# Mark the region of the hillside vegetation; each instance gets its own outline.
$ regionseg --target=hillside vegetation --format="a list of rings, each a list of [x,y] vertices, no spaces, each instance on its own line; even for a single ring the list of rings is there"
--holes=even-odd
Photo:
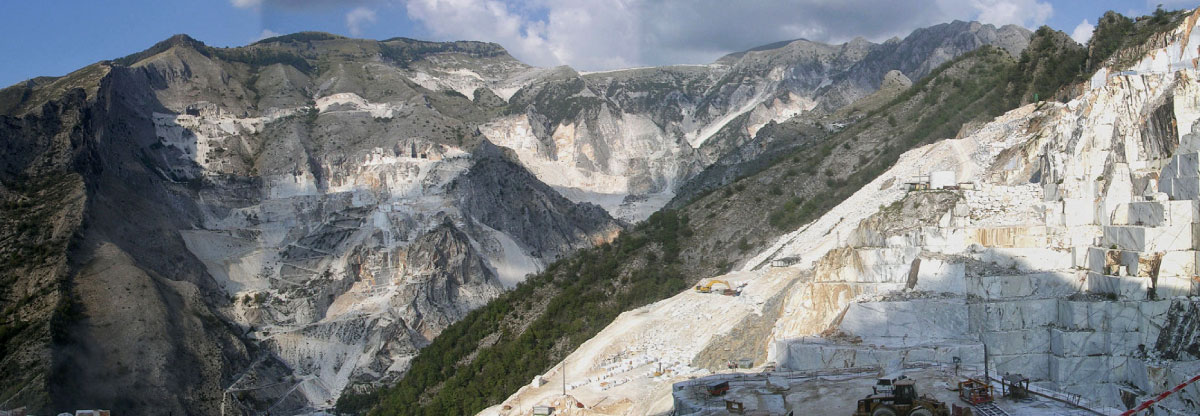
[[[500,401],[556,363],[623,312],[675,294],[701,278],[728,271],[734,263],[780,235],[822,215],[895,163],[901,153],[918,146],[957,136],[965,124],[988,120],[1033,99],[1070,99],[1071,85],[1086,79],[1095,65],[1172,27],[1182,14],[1161,11],[1136,23],[1111,11],[1099,22],[1093,43],[1081,48],[1064,33],[1045,27],[1039,29],[1020,58],[1015,60],[1001,50],[987,46],[946,63],[891,100],[850,121],[849,125],[794,152],[766,156],[771,161],[728,186],[699,196],[678,211],[662,211],[613,242],[565,259],[449,328],[415,359],[409,373],[393,388],[343,395],[337,406],[342,411],[416,415],[471,414]],[[807,122],[798,118],[764,130],[763,135],[787,130],[786,124]]]
[[[1142,54],[1144,45],[1154,36],[1176,27],[1186,15],[1183,11],[1165,11],[1160,7],[1150,16],[1142,17],[1135,20],[1112,11],[1106,12],[1099,20],[1088,45],[1080,46],[1064,34],[1045,26],[1038,29],[1029,46],[1010,75],[1010,84],[1014,88],[1010,97],[1024,103],[1053,99],[1067,102],[1074,94],[1068,86],[1085,81],[1096,71],[1105,66],[1121,69],[1133,64]]]
[[[182,34],[116,61],[101,62],[62,77],[38,78],[0,90],[0,132],[9,151],[0,157],[0,369],[18,376],[0,383],[0,397],[44,406],[64,404],[63,396],[84,404],[115,397],[131,402],[128,409],[222,414],[229,406],[279,413],[324,406],[326,396],[309,401],[299,383],[278,393],[265,387],[261,396],[227,395],[235,381],[275,375],[272,363],[294,350],[242,329],[270,327],[213,313],[234,302],[178,233],[204,225],[209,212],[231,211],[259,201],[248,186],[272,175],[294,181],[311,176],[319,184],[356,182],[357,155],[417,153],[416,143],[401,146],[393,138],[427,140],[432,147],[483,148],[483,125],[503,116],[531,119],[529,128],[543,130],[571,122],[580,127],[606,116],[611,102],[646,111],[650,120],[679,123],[691,114],[718,116],[718,104],[753,82],[769,78],[768,65],[707,81],[702,73],[675,69],[624,83],[625,74],[584,77],[567,67],[542,71],[511,59],[497,44],[469,42],[434,43],[394,37],[378,43],[313,32],[278,36],[242,48],[209,47]],[[744,261],[781,236],[821,217],[894,164],[905,151],[961,135],[1020,104],[1049,99],[1069,100],[1093,69],[1105,63],[1119,66],[1183,15],[1159,10],[1152,17],[1131,19],[1109,12],[1086,47],[1044,26],[1016,58],[1001,47],[971,45],[938,56],[959,56],[904,71],[923,76],[836,111],[825,108],[779,123],[775,118],[750,137],[748,113],[718,132],[701,150],[709,158],[759,145],[758,151],[740,153],[737,167],[606,242],[611,233],[583,233],[586,249],[541,236],[585,221],[537,222],[576,206],[511,160],[475,163],[469,172],[486,178],[456,180],[437,207],[478,208],[483,228],[520,231],[556,262],[482,307],[466,313],[502,291],[500,285],[452,316],[428,312],[447,305],[465,305],[435,286],[391,307],[413,300],[429,301],[414,319],[381,314],[388,327],[384,344],[395,356],[346,355],[338,367],[364,356],[388,370],[389,379],[359,372],[336,405],[341,413],[392,415],[473,414],[508,397],[535,376],[544,373],[623,313],[688,290],[696,281],[745,266]],[[221,114],[262,114],[269,108],[292,108],[299,111],[265,123],[261,131],[229,140],[202,156],[223,170],[206,181],[158,168],[172,165],[147,155],[175,157],[178,149],[165,149],[158,128],[174,127],[146,115],[163,107]],[[517,89],[507,100],[483,87],[418,83],[397,67],[415,72],[439,68],[424,59],[453,52],[467,67],[496,72],[498,92],[537,74],[539,87]],[[276,288],[239,299],[262,306],[267,298],[317,301],[259,310],[295,314],[293,323],[334,309],[326,301],[345,293],[358,276],[323,288]],[[389,104],[386,118],[364,111],[313,109],[331,91],[355,91],[364,101]],[[307,368],[308,350],[289,357],[289,371],[335,395],[343,385],[322,385],[324,376]],[[341,200],[296,212],[316,218],[359,209],[340,209]],[[312,240],[323,239],[333,248],[347,235],[365,234],[313,228]],[[695,92],[698,107],[661,105],[678,91]],[[886,49],[888,59],[865,73],[874,80],[908,49]],[[301,334],[311,340],[338,340],[341,329]],[[872,90],[861,85],[844,84],[846,97],[860,97]],[[797,56],[778,54],[783,66],[804,69]],[[141,367],[164,360],[174,363],[160,373]],[[421,337],[387,346],[397,338],[424,331]],[[580,205],[615,223],[597,206]],[[490,179],[521,180],[497,187]],[[679,163],[692,174],[703,165]],[[198,165],[184,172],[218,172]],[[227,231],[261,231],[248,224]],[[378,387],[405,371],[396,385]],[[471,254],[470,243],[450,245]],[[329,278],[311,269],[300,274]],[[462,270],[485,270],[465,262]]]
[[[622,312],[674,295],[704,277],[728,271],[736,261],[778,236],[821,215],[895,163],[900,154],[917,146],[955,136],[967,122],[991,119],[1021,102],[1012,93],[1026,88],[1009,84],[1018,63],[1008,53],[986,46],[943,65],[903,93],[815,144],[773,159],[773,163],[717,191],[700,196],[682,209],[662,211],[610,243],[593,248],[561,261],[448,328],[415,358],[407,375],[394,387],[343,394],[338,403],[338,411],[423,415],[472,414],[502,400],[604,328]],[[1045,56],[1030,56],[1029,61],[1042,61]],[[1056,32],[1041,36],[1066,36]]]

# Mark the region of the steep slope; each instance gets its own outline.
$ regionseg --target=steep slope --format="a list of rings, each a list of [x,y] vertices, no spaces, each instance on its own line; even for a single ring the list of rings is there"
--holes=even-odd
[[[892,70],[898,70],[912,80],[921,79],[935,68],[961,54],[984,45],[992,45],[1005,50],[1017,58],[1029,43],[1030,34],[1026,29],[1013,25],[1007,25],[999,28],[974,22],[953,22],[916,30],[903,40],[893,39],[881,45],[821,90],[820,94],[824,97],[820,100],[826,109],[836,109],[854,102],[877,89],[885,73]]]
[[[681,184],[717,161],[754,164],[769,149],[792,149],[809,144],[776,124],[817,108],[819,90],[887,47],[858,40],[837,46],[799,40],[732,55],[712,64],[580,74],[569,68],[535,68],[519,63],[496,44],[473,42],[436,43],[400,38],[372,42],[319,33],[301,33],[266,39],[241,48],[212,48],[181,34],[123,59],[98,63],[64,77],[36,79],[0,90],[2,188],[6,224],[0,250],[8,264],[3,295],[3,368],[35,368],[0,385],[4,407],[25,403],[42,412],[54,406],[110,407],[118,411],[285,413],[328,407],[347,386],[373,387],[404,374],[412,357],[448,326],[568,253],[612,240],[626,220],[644,220],[674,197]],[[540,282],[547,296],[591,290],[618,270],[630,276],[619,300],[597,310],[607,317],[572,324],[596,330],[623,310],[682,289],[687,269],[717,270],[728,266],[736,252],[679,245],[691,234],[687,218],[667,212],[616,244],[647,258],[570,282],[563,269]],[[928,36],[913,37],[910,52],[913,71],[1004,38],[977,35],[995,28],[975,25],[938,33],[979,40],[945,44]],[[543,304],[538,311],[564,311],[578,304]],[[143,311],[159,311],[154,320],[138,317]],[[598,258],[614,262],[617,250]],[[868,95],[877,84],[854,90]],[[722,252],[696,265],[698,257]]]
[[[996,46],[1017,57],[1029,43],[1030,35],[1025,29],[1009,25],[998,29],[990,25],[957,21],[952,23],[919,29],[903,39],[893,39],[880,45],[872,45],[859,40],[843,45],[843,49],[857,51],[853,59],[842,60],[842,64],[847,66],[835,71],[825,71],[822,76],[807,75],[818,82],[805,85],[792,80],[787,86],[810,100],[816,107],[802,117],[791,120],[786,117],[771,118],[765,123],[752,123],[757,119],[752,112],[749,117],[732,121],[728,127],[716,133],[714,144],[700,150],[714,160],[705,166],[705,170],[683,183],[670,207],[679,207],[701,194],[750,174],[763,167],[762,154],[776,154],[812,143],[812,139],[835,133],[842,127],[854,123],[915,81],[922,79],[938,66],[964,53],[985,45]],[[727,61],[745,54],[735,54],[721,60]],[[798,136],[810,140],[793,140]],[[789,122],[781,125],[774,124],[785,120]]]
[[[198,262],[190,261],[180,239],[159,227],[184,225],[191,212],[164,213],[166,206],[180,199],[168,190],[152,182],[138,190],[141,198],[122,198],[134,176],[144,180],[151,175],[140,161],[114,149],[129,148],[138,132],[153,138],[153,130],[147,123],[139,126],[114,121],[127,119],[134,104],[147,97],[136,91],[122,92],[124,79],[107,68],[98,79],[95,71],[82,71],[46,85],[75,85],[61,98],[49,100],[24,117],[5,116],[5,141],[11,151],[5,153],[6,182],[46,187],[37,190],[12,188],[19,216],[5,217],[35,222],[3,245],[15,273],[9,295],[26,298],[5,305],[24,329],[18,354],[4,356],[5,365],[19,364],[33,352],[38,360],[14,374],[28,374],[7,388],[10,404],[28,404],[37,409],[83,405],[98,400],[110,403],[119,394],[128,408],[187,409],[215,412],[218,403],[208,399],[247,357],[247,351],[224,321],[213,318],[208,306],[197,300],[215,293],[210,280],[204,278]],[[134,394],[112,388],[150,380],[138,375],[154,372],[153,382]],[[177,315],[136,318],[141,307],[175,311]],[[107,223],[119,204],[121,213],[143,221]],[[122,303],[112,303],[117,288],[139,291]],[[77,383],[87,380],[114,380],[112,384],[88,388]],[[61,198],[33,211],[39,195]],[[127,256],[130,250],[141,253],[140,262]],[[146,275],[173,277],[151,282]],[[36,335],[48,325],[51,337]],[[162,366],[168,359],[181,364],[177,367]],[[37,249],[30,258],[26,247]],[[97,356],[106,358],[92,366]]]
[[[514,149],[520,159],[534,174],[573,200],[595,202],[619,218],[632,221],[641,220],[670,201],[688,180],[729,154],[760,150],[764,141],[755,139],[762,128],[816,110],[826,114],[877,91],[888,71],[899,70],[910,79],[919,79],[943,62],[984,45],[1000,46],[1016,55],[1028,42],[1029,32],[1011,25],[998,29],[990,25],[958,22],[915,31],[904,39],[878,45],[859,39],[837,46],[802,40],[782,42],[728,55],[709,65],[632,69],[580,74],[564,66],[512,95],[506,115],[486,125],[482,131],[492,142]],[[766,135],[767,142],[788,141],[778,135]]]
[[[944,78],[928,77],[883,105],[870,105],[834,134],[813,134],[829,145],[778,157],[725,189],[701,194],[679,212],[667,211],[654,216],[647,227],[683,228],[682,232],[635,234],[551,268],[541,279],[562,283],[565,276],[600,273],[616,284],[565,285],[532,280],[521,296],[502,298],[458,324],[414,361],[414,372],[382,395],[378,413],[433,414],[469,412],[539,375],[553,386],[537,387],[537,382],[492,411],[523,409],[557,393],[553,360],[575,350],[581,363],[569,358],[566,373],[582,375],[574,387],[589,377],[592,384],[584,388],[605,392],[583,403],[593,412],[620,414],[670,408],[669,385],[657,384],[677,376],[676,372],[650,386],[638,382],[614,394],[614,386],[639,377],[631,374],[595,382],[600,378],[647,364],[645,352],[670,355],[658,361],[664,368],[699,369],[731,358],[712,351],[728,351],[727,338],[762,350],[751,350],[757,364],[764,363],[770,332],[714,334],[739,328],[772,328],[771,320],[762,325],[757,316],[778,317],[779,297],[798,275],[785,270],[762,278],[763,285],[744,288],[754,297],[738,302],[736,313],[722,297],[691,299],[682,307],[690,311],[700,308],[695,302],[712,303],[711,316],[731,315],[716,322],[703,321],[705,314],[663,310],[655,305],[626,315],[632,320],[610,326],[611,336],[602,335],[587,347],[574,349],[610,321],[612,307],[647,300],[630,285],[662,285],[657,276],[671,277],[677,269],[685,276],[715,276],[734,266],[786,265],[804,261],[765,244],[815,219],[860,189],[894,189],[910,179],[890,177],[872,183],[911,147],[986,130],[987,137],[1008,136],[1022,124],[1011,119],[989,128],[983,122],[1023,101],[1045,66],[1018,65],[1007,52],[989,50],[944,67]],[[787,240],[835,247],[850,237],[855,221],[877,211],[874,203],[855,202],[849,221],[840,214],[825,217],[810,231]],[[572,322],[557,322],[544,312],[545,305],[581,304]],[[946,200],[907,203],[940,220]],[[1052,49],[1040,48],[1037,56],[1021,56],[1027,62],[1053,62]],[[604,345],[642,342],[641,333],[654,334],[637,348],[622,352]],[[735,282],[751,282],[766,270],[729,276]],[[377,399],[356,396],[346,407],[360,409]],[[962,163],[962,149],[950,146],[953,163]],[[1054,36],[1053,43],[1067,35],[1044,30],[1039,36]],[[669,281],[661,290],[687,286]],[[747,259],[760,252],[777,258]],[[688,345],[662,345],[668,339]],[[851,227],[845,232],[833,232],[833,227]],[[904,161],[922,160],[916,153]],[[518,373],[496,369],[525,369]],[[798,303],[811,298],[796,296]]]
[[[448,325],[561,254],[605,240],[618,227],[602,210],[577,207],[540,183],[472,132],[492,110],[453,93],[428,90],[410,79],[422,77],[421,54],[436,55],[439,68],[484,60],[478,70],[490,70],[488,59],[500,56],[501,71],[522,67],[493,45],[468,44],[469,48],[394,40],[377,43],[331,38],[331,50],[368,54],[375,45],[390,62],[361,63],[362,56],[331,64],[308,82],[291,83],[313,86],[313,103],[295,108],[267,108],[260,117],[240,117],[227,106],[176,103],[154,117],[161,148],[148,155],[177,180],[202,180],[197,199],[205,215],[202,222],[181,232],[187,246],[231,297],[238,299],[224,311],[296,373],[300,382],[290,390],[303,403],[328,404],[349,382],[382,382],[405,371],[407,359]],[[178,55],[192,52],[172,48],[131,65],[169,73]],[[507,181],[479,187],[478,180],[503,172]],[[188,68],[203,67],[207,60],[193,56]],[[534,220],[517,227],[510,218],[523,216]],[[157,94],[173,100],[177,89],[169,88]],[[231,72],[217,67],[214,78]]]
[[[143,52],[63,77],[5,88],[3,186],[5,221],[15,221],[0,250],[11,267],[5,272],[3,365],[26,377],[5,379],[5,407],[24,405],[43,410],[102,407],[129,413],[168,411],[179,413],[290,413],[328,405],[349,382],[379,383],[404,372],[407,360],[446,326],[564,254],[609,239],[621,226],[598,207],[574,204],[534,178],[510,156],[480,138],[475,128],[504,102],[481,91],[473,101],[456,92],[431,91],[412,80],[425,71],[453,71],[455,65],[493,75],[529,71],[494,45],[474,43],[438,44],[406,40],[365,41],[302,33],[236,49],[211,48],[180,35]],[[473,85],[448,78],[438,81],[465,89]],[[475,88],[506,88],[500,81]]]
[[[875,205],[856,203],[851,210],[838,204],[860,189],[870,188],[873,180],[892,165],[904,161],[899,157],[906,149],[953,136],[960,126],[973,117],[985,117],[1006,88],[1003,75],[1014,62],[1004,51],[987,48],[947,64],[874,115],[822,141],[817,152],[798,151],[769,168],[734,183],[727,192],[717,191],[702,197],[682,209],[694,230],[683,255],[693,256],[694,274],[729,281],[735,287],[748,282],[738,297],[694,294],[691,290],[625,314],[564,358],[568,373],[600,381],[583,386],[572,375],[569,385],[580,400],[599,399],[584,392],[594,387],[615,399],[606,412],[617,414],[658,414],[671,411],[670,380],[706,375],[716,362],[748,357],[761,364],[768,343],[761,331],[733,335],[729,330],[751,326],[745,322],[757,317],[780,316],[778,308],[788,287],[808,272],[801,270],[724,273],[740,264],[782,233],[832,211],[834,224],[843,216],[852,221],[852,213],[874,209]],[[525,387],[491,411],[503,413],[503,405],[517,409],[544,402],[556,393],[548,388]],[[644,384],[641,374],[647,359],[667,370],[668,376]],[[742,357],[705,358],[708,349],[724,350],[731,347],[727,340],[738,340]],[[888,116],[907,121],[892,128],[886,121]],[[549,380],[559,380],[559,371],[541,373]],[[817,177],[804,175],[800,167],[810,167]],[[774,212],[751,207],[775,206]],[[977,73],[991,73],[991,77],[980,79]],[[826,241],[807,234],[808,241]],[[622,361],[632,365],[608,366]],[[836,241],[837,233],[828,235]]]
[[[740,297],[687,292],[626,313],[555,366],[541,375],[547,386],[531,385],[484,413],[506,414],[538,404],[584,404],[588,409],[567,414],[721,414],[725,403],[702,392],[705,384],[731,380],[741,385],[723,398],[745,404],[747,411],[814,413],[824,411],[818,395],[833,395],[833,402],[849,404],[871,390],[842,391],[835,387],[844,380],[899,373],[922,374],[926,392],[956,378],[929,374],[962,371],[982,377],[986,365],[994,378],[1010,373],[1028,376],[1037,392],[1075,403],[1060,409],[1007,400],[997,402],[1012,414],[1116,414],[1194,377],[1200,358],[1194,354],[1195,266],[1196,182],[1197,63],[1200,13],[1191,12],[1175,28],[1148,37],[1140,59],[1127,67],[1107,67],[1068,102],[1040,102],[1020,107],[960,135],[904,152],[894,164],[825,214],[755,251],[735,272],[714,276],[742,289]],[[1195,414],[1198,391],[1192,386],[1154,405],[1154,413]],[[910,190],[909,183],[943,170],[956,178],[949,189]],[[812,378],[821,380],[821,394],[799,394],[797,386]],[[724,370],[722,364],[747,358],[754,370]],[[566,373],[569,398],[560,395],[557,385]]]
[[[645,223],[607,244],[551,266],[547,271],[454,325],[414,360],[412,371],[394,388],[383,391],[378,414],[445,414],[476,412],[514,392],[606,326],[621,311],[656,300],[656,296],[684,289],[698,277],[723,273],[761,241],[785,232],[771,225],[771,213],[761,206],[778,206],[800,193],[823,205],[808,209],[797,219],[812,218],[857,189],[853,181],[869,179],[890,164],[907,147],[951,136],[970,118],[983,116],[1005,89],[1003,69],[1014,64],[1006,52],[986,47],[940,69],[934,76],[888,103],[891,113],[881,112],[855,128],[848,128],[820,143],[828,153],[795,151],[772,168],[738,182],[727,193],[714,192],[678,212],[669,210],[656,213]],[[816,181],[799,173],[806,164],[839,176],[827,182]],[[930,115],[925,123],[908,121],[894,129],[886,123],[888,113],[907,120],[921,113]],[[338,407],[347,411],[373,402],[372,397],[347,397]],[[561,320],[563,307],[570,307],[572,320]],[[993,73],[987,80],[976,80],[977,73]],[[867,163],[855,163],[860,157],[867,158]],[[780,192],[768,192],[773,184]],[[892,148],[879,146],[894,141]]]
[[[66,294],[69,289],[66,281],[70,271],[66,256],[67,248],[82,220],[82,207],[86,202],[81,175],[64,170],[63,165],[70,163],[72,143],[79,138],[71,123],[60,123],[61,119],[78,121],[86,117],[80,105],[87,98],[82,91],[77,91],[58,102],[45,106],[39,115],[22,119],[0,116],[0,137],[5,145],[0,173],[0,239],[3,243],[0,255],[4,263],[0,276],[0,366],[4,374],[13,375],[0,380],[0,391],[4,398],[40,406],[51,403],[45,387],[49,381],[51,354],[48,345],[61,333],[62,319],[74,310]],[[46,141],[36,141],[22,133],[35,132]]]
[[[749,140],[723,155],[681,186],[674,199],[668,204],[668,208],[680,208],[707,193],[764,169],[783,160],[795,150],[811,146],[887,105],[912,85],[911,81],[896,69],[884,75],[884,81],[876,92],[832,113],[808,113],[779,123],[771,122],[764,126]],[[895,116],[888,124],[894,124]]]

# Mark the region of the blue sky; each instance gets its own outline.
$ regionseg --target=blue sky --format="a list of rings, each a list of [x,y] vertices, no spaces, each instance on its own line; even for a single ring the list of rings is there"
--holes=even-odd
[[[186,33],[212,46],[242,46],[267,35],[316,30],[350,36],[380,39],[401,36],[434,40],[470,39],[498,42],[523,61],[542,66],[566,64],[585,70],[678,63],[705,63],[727,53],[777,41],[801,37],[824,42],[843,42],[859,35],[876,42],[907,34],[916,28],[957,19],[1018,24],[1032,29],[1044,23],[1070,34],[1086,19],[1092,24],[1106,9],[1128,14],[1146,14],[1161,2],[1168,8],[1194,7],[1200,1],[1154,0],[756,0],[738,2],[727,0],[203,0],[199,1],[95,0],[28,1],[15,0],[0,3],[0,33],[5,41],[0,47],[0,86],[6,86],[35,76],[64,74],[88,64],[140,51],[176,33]]]

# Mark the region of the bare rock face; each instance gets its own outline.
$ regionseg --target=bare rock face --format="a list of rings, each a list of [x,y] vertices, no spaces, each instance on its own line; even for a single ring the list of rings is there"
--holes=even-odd
[[[350,52],[351,59],[320,75],[291,49],[302,46],[296,39],[258,43],[239,54],[210,48],[184,37],[171,38],[148,51],[55,81],[14,87],[29,90],[5,105],[3,147],[5,219],[29,221],[2,250],[15,263],[3,300],[20,324],[11,343],[5,326],[5,366],[31,365],[30,377],[12,380],[10,398],[43,411],[101,407],[127,413],[292,413],[328,406],[349,383],[378,384],[404,373],[409,359],[444,328],[567,252],[608,240],[621,227],[601,208],[570,203],[476,133],[476,124],[495,113],[496,94],[473,94],[479,105],[459,93],[430,90],[420,84],[468,88],[452,78],[432,83],[423,74],[451,64],[495,75],[530,69],[485,44],[439,44],[439,58],[425,61],[418,52],[434,45],[405,40],[364,42],[320,35],[325,47]],[[52,232],[36,236],[26,230],[54,223]],[[473,88],[509,88],[499,81]],[[69,86],[62,96],[35,101]],[[367,62],[369,76],[351,62]],[[376,52],[390,61],[369,63]]]
[[[881,89],[906,89],[912,85],[912,80],[898,70],[892,70],[885,74],[881,83]]]
[[[802,114],[831,108],[885,86],[898,90],[948,58],[984,44],[1020,45],[1021,31],[958,23],[933,31],[919,31],[902,42],[877,45],[859,39],[839,46],[792,40],[730,55],[710,64],[580,74],[569,68],[532,68],[515,60],[497,45],[477,42],[365,41],[307,32],[268,39],[240,48],[211,48],[182,34],[119,60],[101,62],[61,78],[39,78],[0,91],[0,255],[7,264],[0,289],[3,323],[0,369],[34,368],[20,378],[0,380],[0,400],[27,404],[41,413],[68,410],[66,406],[110,408],[119,413],[168,412],[206,414],[296,413],[329,407],[348,386],[383,384],[404,373],[412,356],[448,326],[552,262],[578,249],[609,241],[626,223],[647,218],[710,166],[738,166],[711,176],[719,184],[765,152],[804,144],[779,123]]]
[[[710,185],[715,177],[733,177],[744,170],[728,166],[752,159],[766,149],[779,150],[775,142],[787,142],[783,147],[807,144],[807,140],[767,128],[798,116],[833,112],[880,89],[888,72],[888,86],[906,85],[900,78],[919,80],[941,64],[984,45],[995,45],[1017,55],[1029,43],[1030,31],[1014,26],[997,27],[975,23],[957,22],[917,30],[905,39],[875,45],[860,38],[837,46],[802,40],[780,42],[728,55],[709,65],[630,69],[579,74],[565,67],[541,74],[542,78],[517,91],[509,101],[508,114],[484,125],[481,131],[494,143],[514,150],[519,160],[539,178],[576,202],[595,202],[618,219],[639,221],[680,195],[688,196]]]
[[[5,325],[18,324],[4,356],[5,365],[26,365],[8,374],[29,374],[21,378],[11,378],[10,403],[25,404],[39,412],[100,405],[129,409],[196,409],[203,413],[218,413],[222,386],[250,359],[248,348],[213,307],[221,302],[200,264],[189,257],[176,230],[195,218],[195,212],[177,204],[189,199],[164,187],[137,157],[136,148],[154,137],[152,126],[137,119],[149,98],[127,72],[100,64],[39,86],[3,116],[5,145],[11,150],[2,156],[5,208],[4,218],[18,221],[16,239],[6,239],[1,249],[12,264],[12,284],[5,289]]]
[[[219,403],[211,395],[222,390],[236,368],[249,364],[247,347],[223,321],[213,314],[199,290],[192,283],[153,277],[134,263],[134,259],[111,243],[100,243],[90,261],[74,276],[71,297],[77,300],[84,319],[66,328],[71,335],[55,349],[58,377],[51,386],[55,406],[66,408],[93,408],[95,403],[110,404],[114,407],[155,409],[180,413],[220,413]],[[129,386],[141,386],[136,394],[125,389]]]
[[[1016,57],[1028,46],[1032,33],[1025,29],[1014,25],[1007,25],[997,28],[993,25],[970,22],[956,21],[949,23],[918,29],[905,38],[890,40],[874,48],[863,58],[819,92],[821,105],[827,109],[836,109],[854,102],[879,88],[883,76],[889,71],[898,70],[911,80],[919,80],[939,66],[962,54],[984,45],[991,45],[1000,47]]]
[[[591,246],[613,236],[594,233],[611,226],[603,209],[593,204],[575,204],[562,197],[550,187],[540,182],[501,149],[486,142],[476,150],[480,160],[452,184],[465,214],[481,225],[529,243],[539,257],[554,259],[561,257],[577,249]]]
[[[1154,350],[1160,357],[1171,360],[1184,360],[1188,361],[1200,359],[1200,304],[1193,302],[1172,302],[1167,312],[1166,323],[1159,333],[1157,341],[1153,346]]]
[[[1200,189],[1198,49],[1200,12],[1192,11],[1175,26],[1133,49],[1136,60],[1100,69],[1073,99],[1022,105],[966,131],[910,150],[826,214],[805,223],[744,259],[740,268],[705,278],[737,289],[735,297],[689,290],[625,313],[540,376],[482,414],[502,414],[562,398],[557,385],[535,381],[572,377],[566,393],[579,402],[612,401],[626,413],[718,414],[726,409],[703,388],[725,381],[739,381],[724,397],[761,413],[821,413],[828,409],[822,397],[849,404],[871,391],[867,382],[838,393],[838,384],[860,368],[863,381],[900,370],[931,387],[959,381],[959,374],[1022,375],[1042,392],[1097,413],[1118,414],[1150,399],[1156,412],[1194,414],[1200,401],[1195,388],[1172,389],[1194,377],[1200,359],[1196,229]],[[1031,407],[1028,400],[997,400],[997,405],[1013,414],[1059,414],[1074,411],[1047,399]],[[722,363],[752,364],[755,376],[725,370]],[[769,171],[745,181],[747,188],[769,184]],[[699,202],[690,214],[721,211]],[[798,374],[810,375],[816,382],[787,380]],[[921,370],[930,365],[944,376]],[[903,82],[889,75],[883,82]]]

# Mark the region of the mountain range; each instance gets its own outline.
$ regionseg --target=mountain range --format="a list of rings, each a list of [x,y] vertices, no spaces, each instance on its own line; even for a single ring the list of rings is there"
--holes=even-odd
[[[712,63],[593,72],[526,66],[494,43],[352,39],[313,31],[269,38],[240,48],[216,48],[180,34],[130,56],[90,65],[62,77],[39,77],[0,90],[0,274],[0,369],[0,408],[26,406],[39,412],[98,407],[131,414],[295,414],[365,403],[387,413],[419,402],[428,413],[471,413],[505,400],[532,377],[563,358],[625,311],[671,296],[703,278],[820,258],[823,251],[789,249],[826,212],[855,216],[838,204],[906,158],[911,148],[995,130],[988,121],[1033,100],[1032,94],[1078,96],[1080,87],[1055,73],[1099,56],[1056,32],[952,21],[878,44],[858,39],[837,46],[796,39],[726,55]],[[524,337],[536,338],[508,377],[486,360]],[[863,241],[899,235],[899,225],[845,230]],[[492,390],[458,391],[455,377],[494,381]],[[1103,57],[1145,54],[1144,43],[1130,41]],[[936,221],[947,201],[927,201],[924,215]],[[1048,164],[1022,168],[1055,178]],[[1184,14],[1176,14],[1153,30],[1175,27]],[[800,302],[766,295],[765,306]],[[462,407],[435,407],[455,394]]]

